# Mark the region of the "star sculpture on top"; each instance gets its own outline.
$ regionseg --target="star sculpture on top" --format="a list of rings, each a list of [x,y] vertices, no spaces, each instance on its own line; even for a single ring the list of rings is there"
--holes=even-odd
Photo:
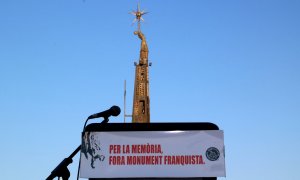
[[[137,9],[138,10],[130,12],[131,14],[135,16],[135,18],[133,22],[133,25],[136,21],[138,25],[138,31],[140,31],[140,22],[143,21],[144,23],[144,19],[141,17],[144,15],[148,13],[148,12],[143,11],[145,10],[141,11],[140,8],[140,2],[139,4],[138,2]]]

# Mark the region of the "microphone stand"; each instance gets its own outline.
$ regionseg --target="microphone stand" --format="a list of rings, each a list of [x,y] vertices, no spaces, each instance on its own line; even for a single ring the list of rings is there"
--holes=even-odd
[[[81,147],[81,145],[79,145],[73,152],[70,156],[61,161],[58,165],[51,173],[46,179],[47,180],[52,180],[56,177],[62,177],[63,180],[68,180],[70,176],[70,173],[67,167],[67,166],[73,162],[72,158],[80,151]],[[104,117],[104,120],[99,124],[104,124],[108,123],[109,120],[108,117]],[[84,129],[85,131],[85,126]]]
[[[62,177],[63,179],[64,180],[68,180],[70,176],[70,173],[67,167],[67,166],[73,162],[72,158],[80,151],[81,147],[81,145],[80,144],[71,155],[67,158],[66,158],[62,161],[60,163],[51,173],[46,179],[47,180],[51,180],[55,178],[56,177]]]

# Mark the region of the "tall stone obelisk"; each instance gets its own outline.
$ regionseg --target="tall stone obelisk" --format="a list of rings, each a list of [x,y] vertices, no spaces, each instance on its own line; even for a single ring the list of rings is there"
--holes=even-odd
[[[143,20],[142,16],[148,12],[140,11],[139,3],[137,9],[138,10],[131,12],[131,13],[136,16],[135,21],[137,21],[138,25],[138,29],[133,33],[138,36],[141,41],[140,53],[139,62],[135,64],[135,79],[134,90],[133,105],[132,122],[135,123],[150,123],[150,107],[149,86],[149,77],[148,48],[146,40],[146,39],[140,28],[140,21]]]

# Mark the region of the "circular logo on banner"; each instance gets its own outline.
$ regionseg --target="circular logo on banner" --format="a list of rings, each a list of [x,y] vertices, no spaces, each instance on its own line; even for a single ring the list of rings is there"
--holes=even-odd
[[[207,159],[211,161],[215,161],[219,159],[220,155],[220,153],[218,149],[214,147],[211,147],[207,149],[206,154]]]

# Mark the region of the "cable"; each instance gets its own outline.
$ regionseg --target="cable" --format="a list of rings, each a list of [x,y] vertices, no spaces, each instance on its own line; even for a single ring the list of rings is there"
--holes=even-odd
[[[80,168],[80,167],[81,153],[80,151],[79,163],[78,164],[77,176],[77,180],[79,180]],[[89,119],[90,118],[87,118],[84,125],[82,133],[86,132],[85,131],[85,128],[87,123]],[[81,139],[83,136],[82,134],[82,136]]]

